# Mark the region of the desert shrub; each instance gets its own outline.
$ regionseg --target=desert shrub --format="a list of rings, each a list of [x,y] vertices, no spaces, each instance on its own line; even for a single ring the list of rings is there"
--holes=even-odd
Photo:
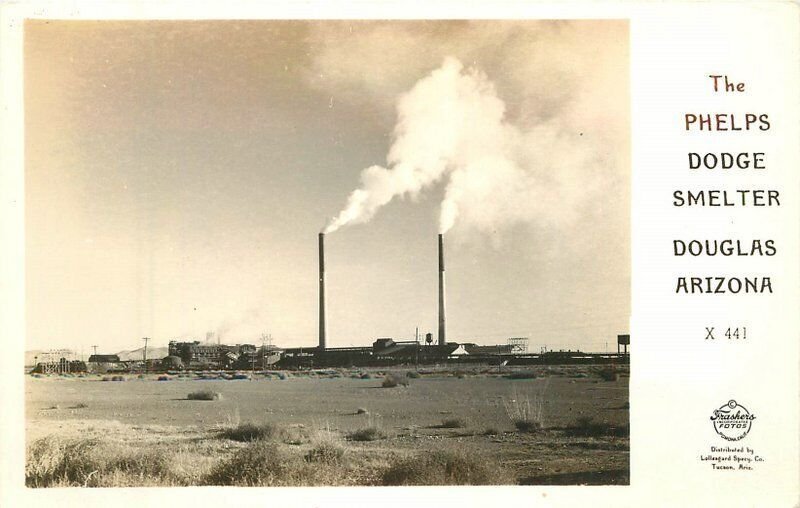
[[[71,407],[71,409],[82,409],[90,407],[88,405],[88,404],[81,402]]]
[[[238,373],[231,376],[231,379],[236,380],[240,380],[249,379],[250,377],[249,375],[241,373]]]
[[[520,419],[513,421],[516,429],[521,432],[529,433],[533,433],[538,431],[542,429],[542,425],[540,421],[528,420],[524,420]]]
[[[516,371],[518,372],[513,372],[506,375],[505,378],[518,380],[519,379],[534,379],[538,377],[534,371]]]
[[[92,448],[97,445],[97,441],[84,439],[78,440],[70,440],[53,436],[49,436],[38,440],[28,447],[27,452],[25,474],[27,487],[47,487],[58,484],[65,485],[83,485],[90,473],[97,469],[96,464],[92,463],[90,453]]]
[[[207,390],[203,390],[192,392],[187,395],[187,399],[192,400],[202,400],[206,401],[221,400],[223,395],[221,393],[206,389]]]
[[[340,464],[342,461],[346,450],[340,445],[332,441],[324,441],[317,444],[305,455],[304,459],[308,462],[330,464]]]
[[[359,415],[364,414],[369,414],[368,410],[365,408],[361,407],[357,409],[355,414]]]
[[[450,418],[443,420],[441,424],[440,424],[435,427],[442,428],[461,428],[466,427],[466,421],[460,418]]]
[[[222,461],[208,474],[203,483],[210,485],[265,486],[284,486],[297,484],[296,472],[299,468],[297,462],[300,458],[284,453],[277,444],[264,441],[258,441],[232,454],[230,458]]]
[[[368,372],[364,372],[360,374],[360,378],[363,379],[371,379],[372,377],[370,373]]]
[[[271,423],[254,424],[245,422],[231,428],[225,429],[219,434],[221,438],[242,442],[247,442],[260,440],[281,439],[286,437],[286,430]]]
[[[620,374],[612,367],[607,368],[597,371],[598,376],[605,381],[612,382],[619,380]]]
[[[414,379],[422,377],[418,371],[408,371],[406,374],[407,377],[410,378]]]
[[[493,435],[497,435],[501,433],[497,428],[493,427],[488,427],[483,431],[483,435],[491,436]]]
[[[614,437],[625,437],[629,436],[629,425],[621,425],[617,426],[606,422],[596,422],[593,418],[586,416],[578,418],[573,425],[569,426],[565,430],[566,435],[573,437],[601,437],[605,436]]]
[[[101,381],[106,382],[112,381],[111,380],[111,378],[107,376],[103,376],[105,377],[102,377]]]
[[[137,480],[148,478],[159,480],[163,480],[171,475],[169,468],[169,458],[166,453],[161,453],[156,451],[140,450],[130,452],[112,456],[104,468],[104,472],[118,472]],[[101,483],[98,486],[104,483],[102,476],[97,480]]]
[[[122,381],[126,381],[126,378],[123,376],[119,376],[119,375],[117,376],[113,376],[111,377],[111,381],[118,381],[116,382]]]
[[[414,485],[488,485],[505,483],[503,473],[499,466],[484,456],[472,457],[460,452],[448,451],[436,451],[423,453],[407,458],[394,460],[383,474],[381,478],[383,485],[391,486]]]
[[[171,379],[169,376],[163,375],[157,378],[158,381],[170,381]]]
[[[134,449],[122,446],[104,445],[93,439],[67,439],[50,436],[35,442],[28,448],[26,466],[26,485],[30,487],[75,486],[101,487],[128,486],[147,484],[174,484],[176,480],[169,468],[169,456],[162,451]]]
[[[393,373],[388,373],[385,377],[382,383],[382,388],[391,388],[399,386],[408,386],[409,382],[407,378],[405,378]]]
[[[543,402],[541,398],[537,396],[532,397],[526,396],[514,395],[512,399],[503,401],[507,415],[519,432],[535,432],[543,428]]]
[[[374,426],[370,426],[353,431],[347,434],[347,439],[353,441],[373,441],[384,438],[385,436],[381,430]]]

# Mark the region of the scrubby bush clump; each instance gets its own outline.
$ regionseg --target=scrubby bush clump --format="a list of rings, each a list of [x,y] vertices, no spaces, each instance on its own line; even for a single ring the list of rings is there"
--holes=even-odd
[[[443,420],[441,424],[440,424],[435,427],[442,428],[462,428],[467,426],[465,420],[460,418],[450,418]]]
[[[408,386],[409,382],[408,378],[399,376],[393,373],[388,373],[385,377],[382,383],[382,388],[391,388],[399,386]]]
[[[513,398],[504,402],[507,415],[518,431],[530,433],[539,431],[544,427],[543,417],[543,402],[541,398],[515,395]]]
[[[371,427],[367,427],[353,431],[347,434],[347,439],[351,441],[373,441],[384,438],[385,436],[381,430],[376,427],[372,426]]]
[[[305,455],[304,459],[308,462],[330,464],[340,464],[342,461],[346,450],[340,445],[332,441],[324,441],[317,444]]]
[[[285,429],[269,423],[258,424],[252,423],[241,423],[235,427],[224,429],[220,434],[221,438],[242,442],[248,442],[261,440],[282,439],[286,437],[286,433]]]
[[[505,377],[508,379],[516,380],[523,379],[534,379],[538,377],[534,371],[517,371],[507,374]]]
[[[33,443],[27,450],[26,467],[26,487],[39,487],[83,485],[89,473],[97,469],[91,459],[91,449],[98,444],[96,440],[70,440],[49,436]]]
[[[620,376],[620,375],[613,366],[608,368],[597,371],[597,375],[604,381],[611,382],[618,381]]]
[[[405,375],[409,378],[416,379],[421,377],[420,373],[417,371],[408,371]]]
[[[169,469],[169,456],[162,450],[148,450],[134,449],[123,446],[103,444],[93,439],[68,439],[51,436],[35,441],[28,449],[26,465],[26,486],[31,487],[64,487],[69,486],[104,487],[155,485],[171,485],[180,483]]]
[[[207,401],[222,400],[222,394],[211,390],[200,390],[188,394],[187,399],[192,400],[202,400]]]
[[[200,482],[206,485],[262,486],[293,486],[338,485],[348,482],[343,472],[341,464],[344,451],[339,452],[332,443],[320,443],[304,456],[290,453],[277,444],[266,441],[257,441],[237,451],[230,457],[218,463]]]
[[[614,425],[604,422],[599,422],[588,416],[584,416],[577,419],[574,424],[566,428],[565,432],[567,436],[576,437],[629,437],[629,425]]]
[[[265,486],[282,486],[297,485],[300,479],[296,475],[299,468],[297,463],[298,459],[282,451],[277,444],[264,441],[258,441],[238,451],[230,458],[219,463],[207,476],[204,483],[210,485]]]
[[[433,451],[419,454],[411,457],[395,460],[383,474],[381,478],[383,485],[392,486],[431,485],[493,485],[507,483],[500,467],[483,456],[469,456],[461,452],[445,451]]]

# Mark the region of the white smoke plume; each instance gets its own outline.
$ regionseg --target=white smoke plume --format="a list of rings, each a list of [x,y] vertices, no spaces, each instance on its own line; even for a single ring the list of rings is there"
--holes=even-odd
[[[535,220],[569,220],[592,187],[586,171],[592,159],[580,140],[581,134],[558,123],[557,115],[524,128],[513,124],[506,117],[506,104],[499,98],[494,85],[482,71],[466,67],[456,58],[447,57],[441,66],[419,81],[398,100],[394,140],[387,157],[387,166],[371,166],[361,172],[361,186],[350,194],[345,208],[323,230],[330,233],[347,224],[368,222],[379,209],[396,197],[414,196],[440,181],[446,182],[440,217],[439,232],[446,233],[458,220],[480,230],[492,231],[504,225]],[[560,212],[552,213],[554,207]]]

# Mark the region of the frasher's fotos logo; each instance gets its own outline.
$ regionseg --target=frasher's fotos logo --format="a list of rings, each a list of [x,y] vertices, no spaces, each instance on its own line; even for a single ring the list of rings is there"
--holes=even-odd
[[[729,441],[738,441],[745,437],[749,432],[752,426],[752,421],[756,418],[745,407],[739,404],[734,400],[730,401],[714,411],[710,418],[714,426],[715,431],[723,438]]]

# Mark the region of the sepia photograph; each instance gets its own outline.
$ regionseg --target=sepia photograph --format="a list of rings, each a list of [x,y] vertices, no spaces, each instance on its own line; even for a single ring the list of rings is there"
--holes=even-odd
[[[241,486],[630,485],[631,154],[629,22],[615,19],[431,20],[91,20],[27,19],[24,25],[25,484],[28,488]]]

